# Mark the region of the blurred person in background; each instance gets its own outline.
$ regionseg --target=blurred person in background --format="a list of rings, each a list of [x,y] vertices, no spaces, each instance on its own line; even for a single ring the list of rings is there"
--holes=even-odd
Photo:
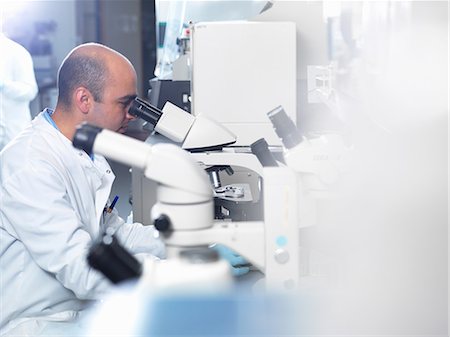
[[[33,68],[33,64],[31,56],[27,50],[19,44],[6,37],[0,30],[0,134],[0,151],[4,148],[9,141],[13,138],[29,124],[31,120],[29,104],[37,95],[38,89]]]

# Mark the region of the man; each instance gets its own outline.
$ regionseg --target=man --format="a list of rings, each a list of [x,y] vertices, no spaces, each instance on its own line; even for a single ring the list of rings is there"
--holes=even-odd
[[[129,105],[136,96],[136,74],[132,65],[124,56],[105,46],[91,43],[82,45],[71,51],[63,62],[58,73],[59,96],[55,110],[45,109],[33,120],[31,124],[0,153],[0,288],[1,295],[0,334],[39,334],[52,322],[70,321],[76,319],[79,314],[92,300],[100,298],[111,289],[111,283],[87,264],[86,258],[90,245],[106,227],[113,227],[119,240],[132,254],[139,257],[164,256],[164,245],[155,238],[153,228],[135,224],[126,224],[114,210],[112,215],[104,211],[114,178],[109,165],[102,156],[96,155],[90,157],[84,152],[73,147],[71,141],[77,126],[84,121],[111,130],[123,133],[132,117],[128,112]]]
[[[38,89],[34,73],[32,58],[28,51],[22,46],[6,37],[0,30],[0,67],[0,150],[14,137],[30,123],[31,119],[29,104],[36,96]]]

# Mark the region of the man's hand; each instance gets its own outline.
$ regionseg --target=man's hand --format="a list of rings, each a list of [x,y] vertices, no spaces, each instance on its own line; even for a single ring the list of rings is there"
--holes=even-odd
[[[214,244],[211,248],[217,251],[221,258],[227,260],[230,264],[232,268],[232,272],[234,276],[239,276],[244,275],[248,273],[250,269],[250,263],[241,256],[229,248],[220,244]]]

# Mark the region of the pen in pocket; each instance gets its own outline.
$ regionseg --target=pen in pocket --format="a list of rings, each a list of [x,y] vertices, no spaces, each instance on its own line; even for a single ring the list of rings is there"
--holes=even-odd
[[[109,207],[108,207],[106,211],[108,212],[106,213],[111,213],[115,206],[119,198],[120,197],[116,195],[113,200]]]

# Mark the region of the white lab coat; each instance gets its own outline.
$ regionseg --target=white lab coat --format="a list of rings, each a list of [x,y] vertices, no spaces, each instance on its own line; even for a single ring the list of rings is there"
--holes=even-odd
[[[31,332],[25,330],[42,329],[47,321],[70,321],[93,300],[97,299],[112,289],[111,283],[98,272],[88,266],[86,256],[90,245],[98,236],[103,224],[103,210],[109,196],[114,177],[109,165],[102,156],[96,155],[94,161],[83,151],[74,148],[69,140],[45,119],[42,111],[31,124],[0,153],[0,271],[0,291],[2,298],[0,302],[0,335],[16,329],[22,335]],[[154,238],[154,228],[136,224],[127,224],[114,212],[106,221],[106,225],[116,227],[119,240],[132,253],[141,258],[153,255],[162,256],[165,250],[162,242]],[[40,331],[30,331],[36,334]]]
[[[17,43],[9,39],[0,32],[0,150],[15,136],[30,123],[31,119],[29,104],[36,96],[38,89],[36,82],[31,56],[26,49]]]

